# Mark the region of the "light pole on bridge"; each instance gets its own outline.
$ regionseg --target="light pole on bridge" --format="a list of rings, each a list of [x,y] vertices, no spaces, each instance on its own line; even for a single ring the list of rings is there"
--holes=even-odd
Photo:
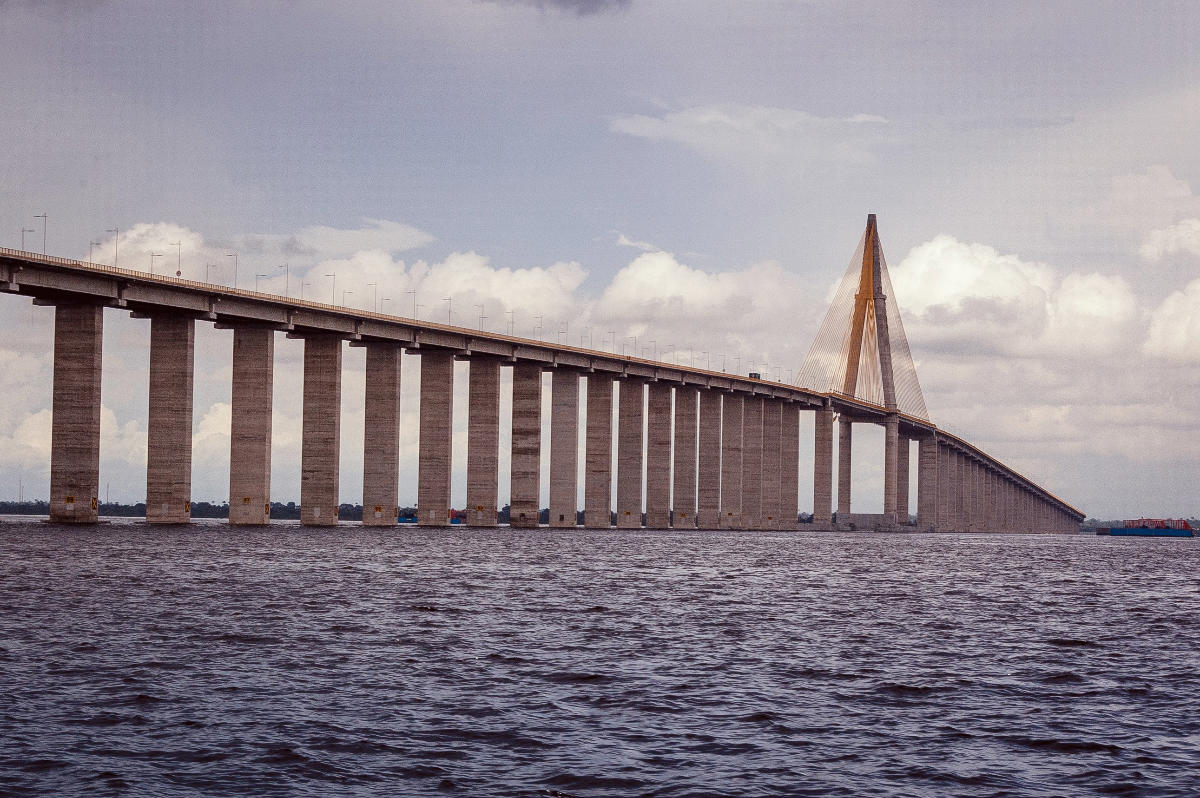
[[[106,230],[106,232],[110,232],[114,234],[114,260],[113,267],[118,268],[118,257],[119,235],[119,227],[113,227],[115,228]]]
[[[162,253],[150,253],[149,257],[150,261],[150,274],[153,275],[154,273],[154,259],[158,257],[162,257]]]
[[[177,246],[177,269],[176,276],[179,277],[181,276],[181,258],[182,242],[181,240],[170,245]]]
[[[93,240],[89,242],[89,264],[92,260],[94,256],[94,251],[101,243]]]
[[[35,232],[35,230],[31,228],[24,228],[22,225],[21,232],[21,250],[24,251],[25,245],[25,234],[29,232]]]
[[[234,260],[234,275],[233,288],[237,290],[238,274],[238,262],[239,260],[238,253],[234,252],[235,253],[226,253],[226,257],[232,257]]]
[[[354,294],[354,291],[349,289],[344,289],[342,296],[342,306],[346,308],[346,294]]]
[[[332,278],[331,289],[331,304],[336,305],[336,272],[334,273],[325,273],[324,276]]]
[[[39,215],[35,215],[34,218],[41,218],[43,222],[43,250],[42,254],[45,256],[47,254],[46,239],[48,216],[47,212]]]

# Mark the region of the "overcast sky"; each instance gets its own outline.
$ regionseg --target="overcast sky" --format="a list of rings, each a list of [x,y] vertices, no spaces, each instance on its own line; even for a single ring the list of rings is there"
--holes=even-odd
[[[236,251],[240,285],[407,313],[463,324],[628,348],[744,371],[753,366],[785,378],[801,364],[830,294],[874,211],[931,417],[1094,516],[1195,515],[1200,461],[1200,154],[1200,11],[1191,3],[880,3],[666,0],[420,0],[342,4],[309,2],[203,3],[0,0],[0,245],[41,250],[43,212],[49,253],[111,263],[118,228],[120,266],[176,270],[193,279],[231,282]],[[0,499],[48,495],[51,309],[0,297]],[[111,309],[106,315],[102,481],[114,500],[144,497],[148,323]],[[198,327],[194,499],[223,500],[227,495],[230,332]],[[274,496],[298,501],[300,342],[277,340]],[[346,351],[341,496],[361,499],[362,350]],[[856,510],[879,510],[883,433],[855,437]],[[406,358],[403,501],[414,497],[416,358]],[[462,504],[464,451],[459,435],[454,496]]]

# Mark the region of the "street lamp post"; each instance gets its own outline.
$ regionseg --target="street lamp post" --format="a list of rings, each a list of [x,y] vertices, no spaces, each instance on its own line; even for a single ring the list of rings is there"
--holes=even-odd
[[[255,273],[255,291],[258,292],[259,288],[259,279],[268,276],[267,274],[261,274]]]
[[[100,242],[94,241],[89,241],[89,263],[93,262],[94,252],[95,248],[100,246]]]
[[[42,254],[46,256],[46,236],[48,216],[47,213],[44,213],[39,215],[35,215],[34,218],[41,218],[43,221],[43,250]]]
[[[211,283],[210,275],[211,273],[211,269],[216,267],[218,265],[210,262],[206,264],[206,269],[205,276],[206,282]]]
[[[114,233],[114,260],[113,267],[117,269],[118,263],[119,228],[115,227],[115,228],[106,230],[106,232]]]
[[[181,240],[174,243],[173,245],[177,247],[177,271],[176,275],[177,277],[181,276],[181,256],[182,242]]]
[[[28,232],[35,232],[35,230],[31,228],[24,228],[22,225],[21,232],[21,250],[24,251],[25,245],[25,234]]]
[[[386,313],[386,303],[393,300],[388,297],[383,297],[380,301],[380,313]]]
[[[452,297],[448,297],[443,300],[447,302],[447,323],[448,325],[452,323]]]
[[[417,318],[417,293],[415,289],[413,290],[409,290],[404,293],[413,295],[413,319]]]
[[[484,314],[484,304],[477,304],[475,305],[479,310],[479,320],[478,329],[482,331],[483,323],[486,318]]]
[[[332,278],[331,291],[331,304],[336,304],[336,273],[326,273],[324,276]]]
[[[153,275],[154,273],[154,259],[158,257],[162,257],[162,253],[150,253],[149,257],[150,261],[150,274]]]
[[[285,262],[282,266],[276,267],[284,269],[285,273],[285,297],[290,298],[290,271],[289,264]]]
[[[353,290],[345,289],[344,288],[342,298],[342,306],[346,308],[346,294],[353,294],[354,292]]]
[[[304,299],[304,291],[305,287],[311,286],[313,283],[302,281],[301,288],[301,296],[300,298],[302,302]]]
[[[239,260],[238,253],[226,253],[226,257],[232,257],[234,260],[234,276],[233,287],[236,291],[237,287],[238,277],[238,262]]]

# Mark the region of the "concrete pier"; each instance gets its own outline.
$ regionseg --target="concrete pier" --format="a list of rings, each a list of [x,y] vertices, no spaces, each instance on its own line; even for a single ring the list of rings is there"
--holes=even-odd
[[[671,478],[672,388],[667,382],[656,381],[648,384],[646,431],[646,486],[645,491],[646,519],[645,524],[647,528],[664,529],[671,527]]]
[[[930,435],[919,439],[918,448],[917,501],[918,529],[922,531],[936,531],[939,524],[939,453],[940,447],[936,437]]]
[[[398,345],[384,342],[372,342],[365,346],[363,507],[363,526],[391,526],[396,524],[398,507],[400,404],[402,348]]]
[[[742,473],[741,478],[742,492],[740,529],[764,529],[763,507],[764,401],[761,396],[751,396],[743,399],[742,447]]]
[[[417,511],[418,524],[422,526],[441,526],[450,524],[454,363],[453,353],[446,351],[421,349],[420,354],[421,380],[420,390]]]
[[[698,391],[693,387],[681,385],[675,388],[674,418],[673,479],[672,501],[673,513],[673,527],[679,529],[690,529],[696,527],[697,497],[697,445]]]
[[[759,529],[777,529],[780,525],[780,506],[781,474],[780,470],[782,411],[782,403],[773,399],[766,399],[763,405],[761,444],[761,505]]]
[[[899,428],[899,418],[895,415],[889,415],[885,422],[884,491],[884,523],[889,524],[895,524],[899,521],[897,512]]]
[[[719,524],[720,528],[735,529],[741,527],[742,517],[742,473],[744,397],[740,394],[726,393],[723,398],[722,421],[721,516]]]
[[[558,368],[552,374],[550,465],[549,480],[549,527],[572,528],[577,525],[578,463],[578,407],[579,377],[577,372],[564,368]]]
[[[640,528],[642,524],[643,428],[644,383],[635,379],[626,379],[619,384],[617,496],[617,527],[622,528]]]
[[[149,402],[147,422],[147,470],[146,519],[148,523],[177,524],[190,522],[194,365],[194,344],[195,322],[191,316],[161,314],[150,318]]]
[[[814,435],[814,503],[813,524],[817,529],[828,529],[832,522],[833,482],[833,424],[834,414],[831,408],[826,407],[815,410]]]
[[[304,338],[304,374],[302,428],[301,497],[301,524],[308,526],[336,526],[338,519],[340,459],[340,413],[342,357],[342,340],[334,336],[324,335]]]
[[[910,471],[910,451],[909,438],[902,435],[897,438],[897,466],[896,511],[898,523],[904,525],[909,524],[909,499],[911,486]]]
[[[240,326],[234,328],[232,372],[229,522],[236,525],[264,525],[269,523],[272,429],[274,331],[268,327]]]
[[[497,525],[500,398],[499,388],[500,374],[500,363],[497,359],[473,355],[469,365],[467,464],[467,524],[478,527],[493,527]]]
[[[588,528],[609,529],[612,524],[612,412],[614,379],[610,376],[592,372],[587,377],[587,391],[585,457],[585,524]]]
[[[510,525],[514,527],[535,527],[539,526],[540,502],[541,409],[542,401],[542,366],[536,363],[518,362],[513,365],[512,388],[512,423],[510,485]]]
[[[838,493],[837,504],[840,523],[851,513],[852,467],[852,421],[843,414],[839,419],[838,432]]]
[[[98,515],[103,306],[90,304],[58,304],[55,309],[50,491],[50,521],[63,523],[96,523]]]
[[[778,528],[793,530],[798,527],[799,477],[799,434],[800,408],[798,404],[793,402],[782,402],[781,407],[780,469],[780,514]]]
[[[703,529],[716,529],[720,526],[721,503],[721,442],[722,420],[722,396],[716,389],[707,388],[699,390],[698,422],[697,479],[697,526]]]

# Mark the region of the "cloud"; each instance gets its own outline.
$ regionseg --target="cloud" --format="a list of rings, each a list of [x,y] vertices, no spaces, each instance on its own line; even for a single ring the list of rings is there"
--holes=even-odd
[[[1142,258],[1148,261],[1157,261],[1168,255],[1180,252],[1185,252],[1200,257],[1200,218],[1190,218],[1181,221],[1167,228],[1153,230],[1147,236],[1139,251]]]
[[[514,5],[531,6],[540,9],[552,9],[572,13],[580,17],[626,10],[630,5],[632,0],[482,0],[501,5]]]
[[[617,246],[632,247],[647,252],[659,251],[661,248],[649,242],[643,241],[633,240],[629,238],[623,233],[619,231],[613,231],[618,233]]]
[[[713,104],[668,111],[659,116],[637,114],[620,116],[610,121],[611,131],[645,139],[678,143],[711,158],[756,169],[803,168],[822,163],[861,165],[876,161],[875,151],[888,121],[882,117],[869,114],[857,114],[843,118],[820,117],[795,109],[737,104]]]
[[[1200,363],[1200,280],[1194,280],[1182,290],[1171,293],[1152,314],[1148,334],[1143,349],[1147,355],[1191,363]]]

